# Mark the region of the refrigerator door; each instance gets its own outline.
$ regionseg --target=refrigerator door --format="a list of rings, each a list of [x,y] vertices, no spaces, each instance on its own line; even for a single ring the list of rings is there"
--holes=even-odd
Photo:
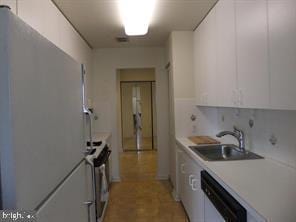
[[[0,9],[0,132],[0,152],[2,196],[4,209],[25,209],[32,210],[59,184],[84,157],[83,150],[83,120],[81,78],[81,66],[70,57],[14,15],[7,9]]]
[[[59,188],[42,207],[38,210],[37,215],[37,221],[40,222],[89,222],[89,216],[88,207],[86,203],[88,201],[86,192],[87,188],[86,177],[86,166],[83,161],[80,165],[70,176]]]

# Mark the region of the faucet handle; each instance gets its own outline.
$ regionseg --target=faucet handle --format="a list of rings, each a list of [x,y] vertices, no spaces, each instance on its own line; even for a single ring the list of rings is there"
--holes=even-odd
[[[243,134],[243,130],[240,129],[235,126],[233,126],[234,132],[236,133]]]

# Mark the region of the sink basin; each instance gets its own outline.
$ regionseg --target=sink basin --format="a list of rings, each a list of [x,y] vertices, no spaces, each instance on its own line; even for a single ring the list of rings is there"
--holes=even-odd
[[[197,146],[189,146],[190,150],[191,149],[202,158],[207,161],[223,161],[242,160],[258,159],[262,159],[264,158],[252,152],[247,151],[245,152],[241,152],[235,145],[225,144],[220,144],[222,145],[217,145]]]

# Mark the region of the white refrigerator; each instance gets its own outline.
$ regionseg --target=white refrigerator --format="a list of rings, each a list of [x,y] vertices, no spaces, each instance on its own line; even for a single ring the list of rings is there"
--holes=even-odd
[[[81,65],[74,60],[26,24],[6,8],[0,8],[0,155],[1,177],[1,209],[12,209],[35,210],[37,214],[37,221],[44,222],[86,222],[90,220],[89,209],[85,202],[92,200],[91,183],[91,174],[84,160],[85,143],[84,138],[84,116],[82,106],[82,88]]]

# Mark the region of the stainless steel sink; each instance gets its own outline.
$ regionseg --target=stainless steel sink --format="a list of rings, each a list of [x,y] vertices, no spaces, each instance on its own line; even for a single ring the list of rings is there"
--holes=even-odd
[[[220,144],[222,145],[217,145],[197,146],[190,146],[189,148],[191,149],[202,158],[207,161],[222,161],[243,160],[258,159],[262,159],[264,158],[252,152],[247,151],[243,152],[239,150],[238,149],[235,145],[227,144]]]

